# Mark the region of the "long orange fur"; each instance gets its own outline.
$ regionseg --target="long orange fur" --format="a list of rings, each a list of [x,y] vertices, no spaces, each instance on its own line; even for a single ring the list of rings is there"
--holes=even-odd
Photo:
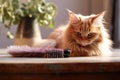
[[[57,41],[57,46],[55,47],[60,48],[67,49],[71,49],[72,53],[71,54],[72,57],[79,56],[110,56],[112,52],[111,53],[112,41],[111,42],[110,37],[105,27],[104,28],[103,19],[105,13],[103,12],[99,14],[94,15],[84,16],[80,14],[75,14],[74,12],[70,11],[69,12],[69,21],[67,25],[64,25],[59,27],[54,31],[50,34],[49,38],[53,39]]]

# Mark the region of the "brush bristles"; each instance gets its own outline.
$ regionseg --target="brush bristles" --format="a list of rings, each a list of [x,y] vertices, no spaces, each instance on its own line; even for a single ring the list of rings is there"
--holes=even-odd
[[[27,46],[11,46],[7,48],[8,53],[15,57],[35,57],[48,58],[61,58],[65,56],[64,52],[66,52],[62,49],[48,48],[34,48]],[[69,57],[69,53],[70,53],[68,50],[68,55]]]

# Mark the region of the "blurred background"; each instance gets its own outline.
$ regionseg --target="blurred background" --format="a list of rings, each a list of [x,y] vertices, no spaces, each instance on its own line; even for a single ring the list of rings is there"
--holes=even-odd
[[[56,23],[55,28],[59,26],[59,25],[66,24],[68,20],[68,13],[66,9],[70,9],[72,11],[76,13],[79,13],[83,15],[97,14],[103,11],[106,11],[105,19],[107,23],[106,26],[110,31],[110,33],[112,37],[113,40],[117,42],[118,42],[117,38],[118,38],[118,35],[116,39],[114,36],[118,34],[119,33],[111,34],[111,33],[116,31],[113,31],[117,29],[118,31],[118,28],[114,29],[113,28],[112,26],[114,26],[112,25],[116,23],[113,23],[112,19],[117,19],[112,17],[116,17],[112,15],[115,14],[113,15],[117,14],[112,12],[114,11],[114,12],[116,11],[115,7],[117,6],[115,6],[117,2],[116,2],[112,0],[47,0],[45,1],[52,2],[56,5],[58,9],[58,13],[55,20],[56,20]],[[15,44],[14,43],[14,38],[13,40],[9,39],[6,37],[6,33],[7,29],[4,28],[2,23],[0,23],[0,48],[6,48],[7,46]],[[44,27],[40,27],[41,32],[42,36],[42,38],[47,38],[49,35],[54,29],[52,29]],[[15,33],[16,33],[17,24],[15,27],[14,25],[11,29],[12,32]],[[119,45],[115,46],[118,47],[119,47]]]

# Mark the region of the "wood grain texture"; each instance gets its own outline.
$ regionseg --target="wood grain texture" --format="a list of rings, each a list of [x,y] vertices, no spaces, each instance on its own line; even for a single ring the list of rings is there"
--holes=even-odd
[[[69,80],[67,79],[72,80],[116,80],[120,79],[120,58],[118,53],[116,57],[115,55],[112,57],[78,57],[60,58],[17,58],[13,57],[10,55],[4,50],[2,51],[1,49],[0,56],[0,80]]]

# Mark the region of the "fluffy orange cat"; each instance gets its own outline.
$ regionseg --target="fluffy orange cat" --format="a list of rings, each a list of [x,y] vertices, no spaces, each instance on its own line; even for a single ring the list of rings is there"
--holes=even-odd
[[[100,14],[85,16],[84,16],[80,14],[75,14],[74,12],[70,11],[69,12],[69,20],[68,24],[57,28],[56,30],[51,33],[49,37],[52,39],[56,40],[57,42],[57,46],[55,47],[65,49],[71,49],[72,53],[71,54],[72,57],[79,56],[109,56],[111,55],[111,51],[112,41],[111,41],[108,33],[107,32],[106,28],[105,28],[103,23],[103,19],[105,12],[101,12]]]

